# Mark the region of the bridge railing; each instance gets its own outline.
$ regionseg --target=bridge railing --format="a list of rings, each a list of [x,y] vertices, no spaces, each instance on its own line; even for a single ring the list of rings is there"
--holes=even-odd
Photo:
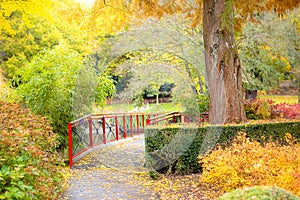
[[[162,123],[170,123],[168,122],[174,123],[178,123],[184,121],[182,113],[178,112],[171,112],[171,113],[160,115],[156,115],[152,117],[150,117],[146,119],[146,125],[152,125]]]
[[[148,117],[146,120],[146,124],[147,126],[150,125],[165,124],[174,123],[196,123],[207,122],[208,120],[208,113],[202,113],[196,116],[192,116],[178,112],[171,112],[171,113],[160,115],[156,115],[152,117]]]
[[[127,113],[117,113],[113,114],[95,114],[86,116],[77,120],[73,121],[68,124],[69,148],[69,164],[72,168],[73,163],[77,161],[89,153],[100,148],[105,144],[117,141],[120,139],[126,139],[126,138],[134,135],[143,134],[145,129],[146,122],[146,118],[150,118],[156,116],[155,114]]]

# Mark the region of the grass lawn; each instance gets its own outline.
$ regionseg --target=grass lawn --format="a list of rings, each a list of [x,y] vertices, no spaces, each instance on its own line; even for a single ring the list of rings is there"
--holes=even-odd
[[[140,111],[140,112],[149,113],[167,113],[177,111],[183,111],[184,108],[179,104],[176,104],[172,102],[168,102],[166,103],[159,103],[158,105],[154,104],[144,105]],[[120,113],[135,112],[137,111],[133,104],[131,103],[119,103],[117,104],[109,104],[103,109],[99,108],[95,108],[94,113]],[[258,96],[258,98],[263,99],[271,99],[277,104],[285,102],[285,103],[294,104],[298,103],[298,96],[278,95],[262,95]]]
[[[159,103],[158,105],[154,104],[144,105],[140,110],[140,112],[149,113],[167,113],[177,111],[182,111],[182,108],[180,104],[176,104],[171,102],[166,102],[168,103]],[[107,106],[103,109],[99,108],[95,108],[94,112],[97,113],[119,113],[136,112],[137,110],[134,106],[134,104],[128,103],[120,103],[118,104],[113,104],[105,105]]]
[[[298,96],[294,96],[282,95],[261,95],[259,96],[258,97],[258,98],[263,99],[272,99],[275,103],[276,104],[282,103],[286,102],[284,103],[294,104],[298,103]]]

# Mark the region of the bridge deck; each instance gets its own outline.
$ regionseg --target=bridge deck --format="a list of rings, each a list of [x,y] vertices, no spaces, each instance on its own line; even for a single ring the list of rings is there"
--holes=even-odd
[[[123,140],[122,142],[110,147],[93,152],[75,164],[72,169],[73,176],[69,181],[69,187],[62,196],[61,199],[77,200],[110,199],[159,199],[158,196],[147,188],[140,184],[138,179],[148,177],[148,172],[144,165],[145,162],[144,157],[144,136],[140,135],[127,140]]]

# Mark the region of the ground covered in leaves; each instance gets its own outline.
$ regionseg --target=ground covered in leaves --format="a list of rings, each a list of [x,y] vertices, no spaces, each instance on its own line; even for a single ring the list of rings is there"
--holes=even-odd
[[[176,199],[210,199],[205,194],[209,191],[208,188],[202,187],[199,186],[199,174],[183,176],[177,176],[173,175],[167,176],[163,176],[158,180],[153,180],[148,176],[148,171],[145,167],[144,152],[144,140],[143,136],[139,136],[127,141],[121,143],[92,153],[76,164],[70,171],[70,178],[68,181],[67,187],[61,199],[77,200],[90,199]]]

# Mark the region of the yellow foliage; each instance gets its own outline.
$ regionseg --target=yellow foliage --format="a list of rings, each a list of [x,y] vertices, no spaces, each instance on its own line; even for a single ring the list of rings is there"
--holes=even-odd
[[[23,19],[25,23],[30,27],[31,23],[28,16],[34,14],[32,15],[37,15],[43,17],[49,18],[49,16],[48,11],[51,5],[51,0],[7,0],[5,1],[1,1],[0,12],[0,32],[5,31],[12,35],[16,34],[16,32],[12,27],[9,20],[9,16],[11,16],[13,12],[18,11],[22,13]]]
[[[128,26],[130,16],[128,11],[125,6],[125,0],[108,0],[104,1],[100,0],[96,0],[94,6],[92,7],[90,19],[89,26],[93,31],[103,35],[108,34],[113,34],[119,31],[121,31]]]
[[[291,71],[292,69],[292,67],[289,62],[288,59],[284,58],[286,57],[280,56],[280,60],[286,64],[285,69],[287,71]]]
[[[2,73],[2,71],[0,68],[0,101],[5,101],[7,97],[9,90],[9,86],[8,88],[6,81],[5,83],[4,77]]]
[[[258,185],[277,186],[290,191],[300,196],[300,143],[295,143],[295,141],[290,134],[287,134],[285,139],[290,145],[280,145],[276,143],[270,142],[263,146],[258,141],[251,141],[247,138],[245,133],[240,133],[230,146],[225,148],[220,147],[205,157],[199,157],[203,167],[203,173],[200,181],[205,184],[214,187],[222,193],[231,191],[238,188],[248,187]]]

